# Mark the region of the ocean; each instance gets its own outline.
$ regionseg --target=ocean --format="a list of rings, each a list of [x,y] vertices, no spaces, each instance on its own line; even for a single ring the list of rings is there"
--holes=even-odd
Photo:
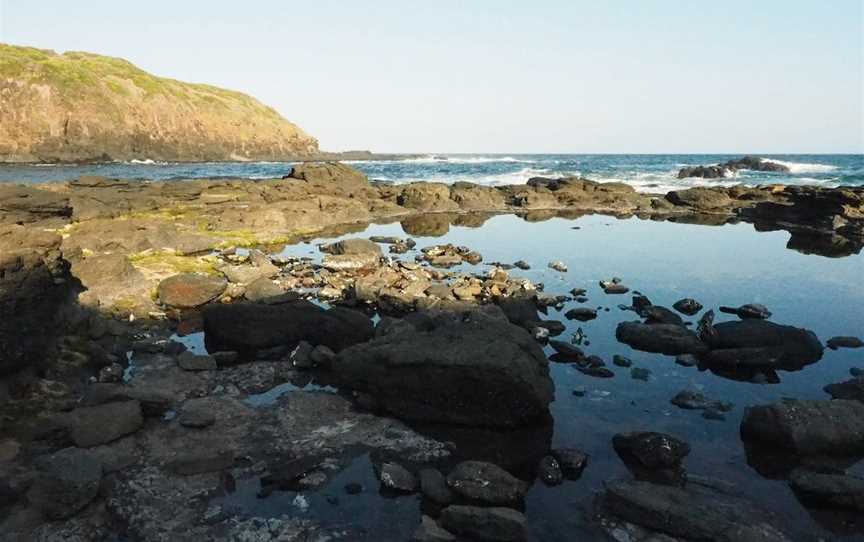
[[[742,157],[738,155],[653,154],[649,155],[592,154],[431,154],[423,156],[400,159],[347,162],[373,179],[396,183],[427,181],[450,183],[464,181],[487,185],[522,184],[536,176],[555,177],[576,175],[601,182],[624,182],[643,192],[660,193],[696,186],[720,186],[774,184],[816,185],[830,187],[845,185],[864,186],[864,155],[759,155],[789,166],[790,173],[772,173],[740,170],[735,177],[720,179],[677,178],[677,172],[684,166],[717,164]],[[142,161],[79,165],[55,164],[18,164],[0,165],[0,182],[45,182],[73,179],[83,175],[101,175],[109,177],[139,179],[245,178],[252,179],[277,178],[288,173],[292,164],[281,162],[237,162],[169,163],[146,160]]]

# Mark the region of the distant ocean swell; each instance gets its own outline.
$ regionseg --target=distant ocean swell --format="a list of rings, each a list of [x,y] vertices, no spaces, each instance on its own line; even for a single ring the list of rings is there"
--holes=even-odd
[[[695,186],[721,186],[775,184],[813,184],[823,186],[864,185],[864,155],[770,155],[765,158],[790,168],[788,173],[771,173],[741,170],[731,177],[719,179],[677,178],[678,172],[684,166],[715,164],[738,158],[742,155],[660,155],[486,154],[431,154],[412,158],[347,162],[372,179],[395,183],[422,181],[451,183],[463,181],[492,186],[525,184],[531,177],[552,177],[577,176],[601,182],[620,182],[628,184],[643,192],[663,193]],[[41,182],[72,179],[84,175],[101,175],[111,177],[138,179],[245,178],[250,179],[278,178],[289,172],[291,164],[279,162],[249,162],[169,163],[150,160],[136,160],[131,162],[81,165],[0,165],[0,181]]]

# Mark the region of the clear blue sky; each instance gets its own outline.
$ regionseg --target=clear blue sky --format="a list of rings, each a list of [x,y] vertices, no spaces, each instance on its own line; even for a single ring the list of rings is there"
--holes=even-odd
[[[417,152],[864,152],[864,17],[861,0],[807,1],[608,0],[462,1],[219,1],[152,0],[145,2],[0,0],[0,41],[59,50],[82,50],[123,57],[151,72],[183,80],[209,83],[245,91],[268,103],[319,139],[324,149]]]

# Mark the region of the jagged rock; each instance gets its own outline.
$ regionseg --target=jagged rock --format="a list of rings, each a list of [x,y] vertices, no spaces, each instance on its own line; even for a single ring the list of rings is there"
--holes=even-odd
[[[355,345],[339,353],[334,364],[336,377],[347,387],[373,395],[384,410],[399,417],[421,421],[504,427],[513,427],[532,422],[546,413],[551,400],[553,387],[548,371],[548,362],[541,349],[525,331],[508,323],[502,317],[474,311],[463,314],[445,313],[415,317],[417,324],[391,326],[368,343]]]
[[[464,461],[456,466],[447,476],[447,483],[450,489],[462,497],[471,500],[493,505],[500,505],[515,504],[523,500],[529,485],[494,464],[478,461]]]
[[[59,520],[66,519],[76,514],[91,502],[98,494],[103,473],[102,463],[91,453],[77,448],[66,448],[51,455],[37,459],[38,475],[26,494],[30,504],[50,520]]]
[[[371,319],[359,312],[337,307],[327,310],[306,301],[293,301],[275,305],[244,303],[236,303],[229,305],[208,305],[203,312],[205,339],[208,351],[234,351],[245,353],[280,346],[293,347],[303,339],[314,345],[322,344],[338,352],[349,345],[365,341],[373,336],[373,327]]]
[[[223,293],[228,285],[225,279],[213,276],[190,273],[186,273],[167,278],[160,282],[157,289],[157,294],[160,302],[166,306],[183,309],[199,307],[211,301]]]
[[[706,351],[707,347],[695,333],[682,326],[671,324],[647,324],[640,322],[621,322],[616,329],[616,339],[636,349],[649,352],[662,353],[668,355],[691,354],[700,354]]]
[[[509,508],[493,507],[488,508],[471,506],[451,505],[443,510],[441,516],[441,523],[448,531],[486,541],[521,542],[527,539],[527,520],[521,512]]]
[[[850,455],[864,451],[864,403],[847,400],[820,401],[816,400],[798,400],[780,403],[747,407],[741,425],[741,434],[743,439],[770,448],[778,448],[804,455],[820,454],[839,455]]]

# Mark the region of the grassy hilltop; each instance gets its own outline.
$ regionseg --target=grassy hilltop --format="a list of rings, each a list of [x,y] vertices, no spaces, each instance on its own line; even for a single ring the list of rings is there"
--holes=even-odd
[[[317,141],[271,108],[245,94],[208,85],[187,83],[152,75],[122,59],[80,52],[57,53],[48,50],[0,44],[0,162],[39,162],[146,159],[180,161],[223,160],[278,160],[294,155],[318,152]]]

